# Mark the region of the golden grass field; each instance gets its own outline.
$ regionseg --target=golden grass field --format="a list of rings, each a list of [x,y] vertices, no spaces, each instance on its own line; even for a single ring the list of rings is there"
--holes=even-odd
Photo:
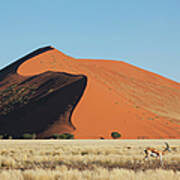
[[[123,179],[130,180],[180,180],[180,140],[1,140],[0,143],[0,180],[125,180]],[[164,141],[168,142],[172,151],[164,156],[164,165],[161,167],[159,161],[153,158],[146,161],[143,160],[144,156],[144,149],[149,146],[151,146],[160,149],[164,149]]]

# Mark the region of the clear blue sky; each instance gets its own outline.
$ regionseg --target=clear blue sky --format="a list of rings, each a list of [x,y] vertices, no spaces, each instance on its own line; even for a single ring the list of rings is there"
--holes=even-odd
[[[121,60],[138,66],[165,76],[176,81],[180,82],[180,0],[31,0],[27,1],[23,0],[3,0],[0,5],[0,69],[8,64],[37,48],[47,45],[52,45],[67,54],[78,58],[93,58],[106,59]]]

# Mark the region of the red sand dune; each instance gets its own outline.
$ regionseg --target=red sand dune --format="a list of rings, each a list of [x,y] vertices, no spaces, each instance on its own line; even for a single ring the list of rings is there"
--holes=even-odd
[[[73,74],[82,74],[87,76],[88,80],[87,86],[83,96],[73,112],[71,121],[76,130],[72,131],[76,138],[100,138],[98,137],[110,138],[111,131],[119,131],[123,138],[180,138],[180,84],[176,82],[163,77],[154,73],[150,72],[144,70],[121,61],[103,60],[77,59],[70,57],[55,49],[54,49],[33,57],[20,65],[17,70],[17,73],[23,76],[30,76],[39,74],[48,71],[52,71],[65,72]],[[56,129],[58,132],[58,128],[56,125]]]

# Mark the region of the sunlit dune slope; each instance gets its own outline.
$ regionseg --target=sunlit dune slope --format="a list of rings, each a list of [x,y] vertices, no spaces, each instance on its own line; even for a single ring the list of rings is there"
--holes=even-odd
[[[88,79],[86,88],[83,95],[74,110],[72,115],[71,122],[75,128],[72,132],[75,136],[75,138],[98,138],[102,137],[107,138],[111,138],[111,132],[116,131],[120,132],[123,138],[180,138],[180,84],[156,74],[141,69],[121,61],[103,60],[79,59],[68,56],[53,48],[52,49],[32,57],[18,65],[16,69],[17,74],[22,77],[27,76],[33,76],[47,71],[64,72],[75,75],[85,75]],[[60,132],[60,127],[57,125],[53,127]]]

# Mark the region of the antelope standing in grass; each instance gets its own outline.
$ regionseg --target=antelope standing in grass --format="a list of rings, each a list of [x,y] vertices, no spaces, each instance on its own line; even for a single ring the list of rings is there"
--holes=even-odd
[[[151,157],[155,157],[160,159],[160,164],[163,165],[163,155],[164,155],[168,152],[170,152],[170,147],[168,143],[166,142],[165,141],[166,147],[164,150],[158,150],[155,148],[153,148],[149,147],[144,150],[145,154],[145,159],[144,157],[145,160],[149,158],[151,155]]]

